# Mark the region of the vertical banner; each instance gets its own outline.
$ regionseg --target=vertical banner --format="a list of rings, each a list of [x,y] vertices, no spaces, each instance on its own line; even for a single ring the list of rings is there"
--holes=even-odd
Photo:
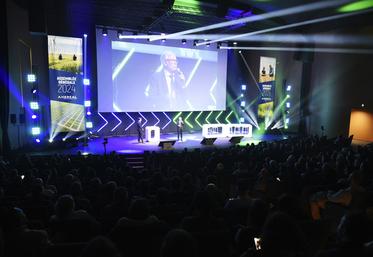
[[[52,36],[48,35],[48,53],[49,75],[50,104],[51,112],[51,133],[52,139],[58,132],[79,132],[85,130],[84,95],[83,76],[82,67],[83,63],[82,58],[82,39],[78,38]]]
[[[276,58],[266,57],[261,56],[260,59],[259,87],[260,87],[262,94],[260,95],[258,107],[258,118],[271,118],[273,115],[274,106],[275,90],[275,86],[276,64]]]

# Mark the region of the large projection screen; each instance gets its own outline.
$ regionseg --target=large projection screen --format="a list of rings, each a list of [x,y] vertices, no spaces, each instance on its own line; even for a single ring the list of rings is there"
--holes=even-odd
[[[201,111],[226,110],[226,86],[227,54],[226,50],[220,50],[215,47],[194,47],[191,41],[183,45],[181,40],[168,40],[164,42],[158,41],[151,43],[146,40],[131,40],[125,41],[117,39],[117,33],[113,31],[109,32],[108,36],[104,37],[101,29],[96,29],[97,49],[98,91],[98,112],[140,112],[171,111]]]

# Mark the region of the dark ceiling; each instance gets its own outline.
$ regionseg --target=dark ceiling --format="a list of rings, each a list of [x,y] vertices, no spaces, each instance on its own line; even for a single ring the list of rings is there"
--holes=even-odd
[[[37,5],[40,10],[44,10],[48,33],[54,33],[72,30],[78,26],[89,26],[93,25],[140,32],[171,33],[239,18],[246,15],[252,14],[256,15],[315,2],[326,2],[321,0],[215,0],[128,0],[55,0],[13,0],[22,5],[28,6],[28,4]],[[218,31],[211,31],[208,33],[239,33],[258,30],[281,25],[337,14],[337,7],[277,18],[222,29]],[[373,13],[351,17],[300,27],[294,31],[305,33],[314,33],[332,30],[354,28],[355,31],[359,26],[373,25]]]

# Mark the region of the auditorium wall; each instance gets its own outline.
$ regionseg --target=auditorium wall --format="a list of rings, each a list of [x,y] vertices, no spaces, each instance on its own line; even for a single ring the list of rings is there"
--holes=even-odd
[[[372,79],[373,55],[361,54],[336,54],[316,53],[312,67],[311,90],[310,104],[309,106],[311,114],[308,125],[309,133],[316,134],[321,134],[321,126],[325,127],[325,133],[330,136],[348,135],[350,118],[350,113],[353,108],[359,108],[363,103],[368,111],[373,109],[373,84]],[[367,34],[373,35],[373,28],[364,28],[360,30]],[[347,31],[342,33],[349,33]]]

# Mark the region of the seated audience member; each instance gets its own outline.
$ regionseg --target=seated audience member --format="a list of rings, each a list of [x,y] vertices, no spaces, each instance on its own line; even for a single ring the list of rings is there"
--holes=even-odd
[[[195,257],[197,256],[196,247],[194,240],[191,234],[184,230],[178,229],[174,229],[176,230],[171,230],[165,237],[162,244],[161,249],[161,257]]]
[[[99,223],[90,215],[86,211],[82,210],[75,210],[75,203],[73,197],[70,195],[63,195],[58,199],[56,204],[55,209],[56,214],[51,217],[49,227],[50,234],[53,242],[57,243],[76,242],[80,242],[89,240],[94,237],[98,233],[99,229]]]
[[[337,257],[359,256],[359,257],[372,256],[373,251],[364,245],[371,240],[372,223],[367,217],[365,213],[359,212],[353,212],[355,213],[350,213],[343,216],[338,227],[337,236],[337,246],[334,248],[322,251],[317,254],[317,257]]]
[[[308,257],[308,249],[304,235],[291,217],[285,214],[280,212],[276,212],[269,217],[264,225],[262,233],[256,249],[250,249],[240,256],[243,257],[260,256],[267,257],[275,257],[279,256],[284,257],[292,257],[296,256],[301,257]]]
[[[102,236],[100,236],[91,240],[83,250],[80,256],[81,257],[119,257],[121,256],[119,252],[116,248],[114,244],[107,238]]]
[[[27,228],[27,219],[24,213],[21,209],[17,208],[8,208],[1,210],[1,225],[3,232],[4,247],[3,256],[8,257],[39,256],[44,248],[49,244],[48,236],[45,230],[35,230]]]

